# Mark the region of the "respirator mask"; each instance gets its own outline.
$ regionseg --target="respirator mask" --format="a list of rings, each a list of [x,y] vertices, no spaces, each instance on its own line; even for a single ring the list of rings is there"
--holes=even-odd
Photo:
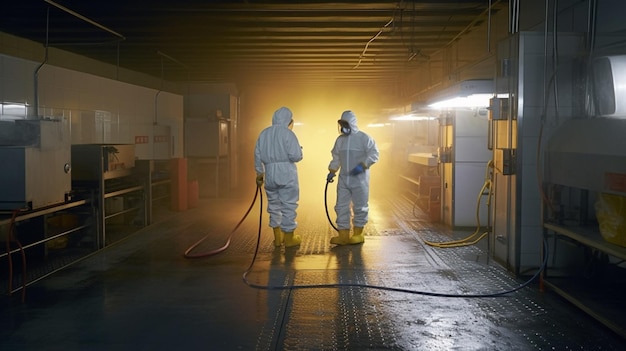
[[[340,133],[341,132],[344,135],[349,135],[351,132],[352,131],[350,126],[349,122],[348,122],[344,120],[338,120]]]

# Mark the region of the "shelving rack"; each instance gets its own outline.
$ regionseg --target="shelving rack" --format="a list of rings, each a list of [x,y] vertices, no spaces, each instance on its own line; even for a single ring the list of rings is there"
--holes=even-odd
[[[562,123],[552,134],[546,147],[545,164],[544,194],[547,200],[544,205],[542,226],[544,237],[548,243],[549,264],[542,277],[542,283],[626,339],[626,265],[626,248],[606,240],[600,229],[601,217],[598,212],[600,200],[606,196],[622,199],[626,196],[626,140],[622,137],[626,131],[626,120],[606,118],[573,118]],[[616,223],[624,219],[617,208],[614,217]],[[622,238],[626,233],[616,227],[615,236]]]
[[[95,209],[91,198],[83,198],[34,210],[16,212],[12,214],[5,213],[0,216],[0,224],[1,236],[4,250],[0,253],[0,261],[3,267],[10,267],[6,270],[0,270],[0,280],[3,286],[8,286],[8,292],[11,294],[52,274],[60,269],[85,257],[97,250],[97,241],[94,217]],[[11,265],[5,264],[11,261]]]
[[[149,224],[148,220],[152,207],[152,202],[160,199],[152,196],[154,188],[169,187],[168,179],[151,177],[155,172],[153,161],[147,163],[148,168],[146,173],[135,167],[134,145],[114,145],[86,144],[72,146],[72,194],[65,202],[30,210],[0,213],[0,242],[5,249],[0,248],[0,264],[9,270],[0,270],[0,284],[7,286],[9,294],[16,292],[93,253],[126,237],[140,228]],[[164,199],[169,196],[169,189],[159,192]]]
[[[624,296],[626,292],[626,275],[623,268],[617,268],[614,263],[626,261],[626,248],[608,242],[603,239],[596,225],[583,225],[576,223],[563,224],[552,222],[543,222],[544,232],[550,244],[549,257],[553,257],[542,277],[542,283],[564,298],[620,335],[626,338],[626,300]]]
[[[171,185],[172,181],[170,171],[169,160],[136,160],[136,171],[140,178],[144,180],[143,186],[145,190],[146,202],[146,224],[153,224],[155,216],[155,211],[162,207],[169,207],[171,198]]]
[[[441,210],[440,206],[441,178],[438,174],[438,161],[436,157],[428,153],[414,153],[408,155],[408,166],[405,171],[405,173],[400,175],[400,179],[408,183],[407,189],[415,199],[415,205],[428,214],[432,222],[440,222],[440,214]]]
[[[129,234],[148,224],[147,215],[148,205],[144,181],[135,169],[135,161],[134,144],[116,144],[112,145],[94,144],[82,144],[80,145],[72,145],[72,160],[73,164],[72,177],[72,188],[94,191],[95,195],[95,201],[98,235],[98,247],[100,248],[113,243],[125,237]]]

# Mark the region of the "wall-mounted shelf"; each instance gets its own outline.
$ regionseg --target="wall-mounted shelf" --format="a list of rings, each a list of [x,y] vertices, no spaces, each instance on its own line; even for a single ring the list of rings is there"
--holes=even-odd
[[[574,240],[584,245],[598,250],[626,261],[626,247],[623,247],[610,243],[603,239],[598,229],[597,225],[591,226],[573,226],[561,225],[554,223],[546,222],[544,224],[544,228],[557,234],[565,236]]]

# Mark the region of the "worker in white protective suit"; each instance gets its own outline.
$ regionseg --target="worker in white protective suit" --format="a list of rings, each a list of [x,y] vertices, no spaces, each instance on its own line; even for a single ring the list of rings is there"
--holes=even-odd
[[[269,224],[273,229],[275,246],[279,248],[283,242],[286,247],[298,246],[301,242],[301,236],[293,234],[297,226],[296,219],[296,211],[299,199],[299,184],[296,163],[303,159],[302,149],[296,136],[292,129],[294,123],[291,110],[284,106],[275,111],[272,120],[272,126],[265,128],[258,137],[255,148],[254,157],[257,187],[261,187],[265,182],[265,190],[268,202],[267,209],[269,216]]]
[[[369,168],[379,160],[379,151],[373,138],[358,129],[356,116],[351,110],[343,112],[339,121],[340,134],[337,138],[331,152],[332,158],[328,168],[327,182],[332,182],[338,170],[340,170],[338,181],[336,203],[335,207],[338,236],[331,238],[330,243],[336,245],[359,244],[364,242],[364,228],[368,221],[369,179]],[[350,237],[351,225],[353,226],[353,233]]]

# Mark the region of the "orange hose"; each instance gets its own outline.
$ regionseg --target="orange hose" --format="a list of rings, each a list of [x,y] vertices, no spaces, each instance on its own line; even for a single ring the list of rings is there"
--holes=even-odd
[[[230,233],[226,242],[224,245],[216,249],[205,252],[194,254],[191,253],[194,249],[210,236],[210,234],[208,234],[192,245],[185,251],[184,256],[186,258],[199,258],[211,256],[219,253],[225,251],[229,247],[231,240],[232,236],[246,218],[252,209],[261,190],[258,185],[254,197],[250,206],[244,215],[234,228]],[[262,199],[261,201],[261,211],[262,209]]]

